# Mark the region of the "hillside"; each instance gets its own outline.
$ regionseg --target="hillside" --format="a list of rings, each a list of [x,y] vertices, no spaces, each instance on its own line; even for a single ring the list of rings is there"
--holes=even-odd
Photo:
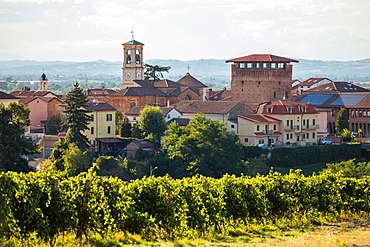
[[[13,76],[31,79],[38,79],[44,70],[49,78],[66,78],[81,77],[94,78],[104,76],[108,76],[113,78],[121,76],[121,61],[108,61],[100,60],[88,62],[47,61],[19,60],[14,60],[10,61],[0,61],[0,80],[8,76]],[[370,58],[356,61],[331,61],[313,60],[297,59],[300,63],[294,63],[293,79],[304,80],[311,77],[325,77],[339,81],[364,82],[370,82]],[[165,75],[168,79],[178,79],[183,76],[188,72],[188,65],[191,74],[200,79],[208,77],[224,80],[229,80],[230,76],[230,64],[226,63],[226,59],[203,59],[187,61],[175,60],[171,60],[152,59],[144,62],[149,64],[165,66],[171,66],[170,73]]]

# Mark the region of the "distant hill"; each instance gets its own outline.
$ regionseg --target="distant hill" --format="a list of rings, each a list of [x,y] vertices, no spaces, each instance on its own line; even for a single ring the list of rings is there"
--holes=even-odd
[[[49,78],[64,77],[72,78],[82,76],[87,77],[102,76],[121,77],[121,73],[122,61],[108,61],[102,60],[87,62],[48,61],[18,60],[13,60],[11,61],[0,61],[0,77],[27,75],[32,78],[39,78],[44,71]],[[294,63],[293,79],[305,80],[311,77],[326,77],[330,79],[338,81],[359,82],[370,82],[370,58],[356,61],[333,61],[311,60],[293,58],[299,61],[299,63]],[[224,62],[228,59],[203,59],[187,61],[175,60],[171,60],[152,59],[144,62],[152,65],[171,66],[170,74],[165,74],[165,77],[173,80],[178,79],[183,76],[188,72],[188,66],[191,74],[199,79],[208,77],[215,78],[220,78],[224,80],[229,80],[230,76],[230,64]]]

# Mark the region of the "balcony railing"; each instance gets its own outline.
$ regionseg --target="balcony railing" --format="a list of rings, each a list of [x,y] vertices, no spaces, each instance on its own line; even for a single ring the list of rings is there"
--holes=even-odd
[[[304,125],[303,124],[302,129],[319,129],[319,125],[312,125],[306,126],[308,125]]]

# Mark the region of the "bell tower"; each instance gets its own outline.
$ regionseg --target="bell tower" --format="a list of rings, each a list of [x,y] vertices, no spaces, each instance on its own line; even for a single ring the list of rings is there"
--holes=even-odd
[[[48,79],[47,79],[45,74],[43,73],[41,76],[40,80],[40,84],[39,89],[41,91],[47,91],[48,89]]]
[[[123,65],[122,69],[123,73],[122,79],[123,83],[123,89],[128,87],[139,86],[133,80],[143,80],[144,76],[143,75],[144,71],[143,60],[143,46],[145,45],[135,40],[132,33],[132,38],[130,41],[123,43]]]

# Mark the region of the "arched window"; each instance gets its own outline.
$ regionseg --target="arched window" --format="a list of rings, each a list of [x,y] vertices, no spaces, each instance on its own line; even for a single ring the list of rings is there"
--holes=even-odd
[[[131,64],[131,50],[128,50],[127,53],[127,58],[126,62],[127,64]]]
[[[136,106],[136,102],[130,102],[130,109]]]
[[[186,95],[185,98],[185,100],[192,100],[192,97],[190,95]]]
[[[140,64],[141,60],[140,59],[140,51],[138,50],[136,50],[136,55],[135,60],[136,64]]]

